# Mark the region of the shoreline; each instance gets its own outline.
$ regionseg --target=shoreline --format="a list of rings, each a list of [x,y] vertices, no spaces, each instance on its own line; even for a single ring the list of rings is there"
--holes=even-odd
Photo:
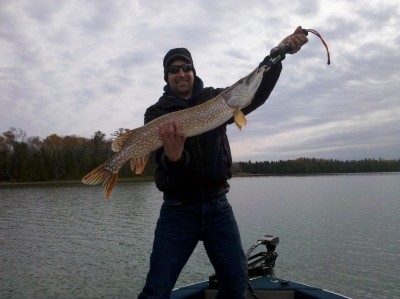
[[[232,176],[232,178],[249,177],[267,177],[278,176],[276,177],[289,176],[303,177],[308,176],[326,176],[333,175],[331,176],[344,175],[362,175],[385,174],[400,174],[400,172],[395,171],[393,172],[360,172],[338,173],[323,173],[285,174],[261,174],[241,173],[237,173]],[[50,180],[52,181],[22,182],[0,182],[0,186],[18,186],[41,185],[68,185],[79,184],[86,186],[80,180]],[[154,177],[150,176],[146,176],[142,177],[119,178],[118,183],[131,182],[150,182],[154,181]],[[86,185],[87,186],[91,185]]]
[[[57,185],[66,184],[64,185],[71,184],[79,184],[86,185],[83,183],[79,180],[48,180],[50,181],[22,182],[0,182],[0,186],[16,186],[37,185]],[[153,177],[140,177],[136,178],[122,178],[118,180],[118,183],[127,182],[138,182],[153,181]]]

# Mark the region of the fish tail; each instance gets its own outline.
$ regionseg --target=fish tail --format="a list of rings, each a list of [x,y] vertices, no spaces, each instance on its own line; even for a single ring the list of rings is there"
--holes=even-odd
[[[113,173],[108,170],[105,168],[105,164],[102,164],[93,170],[84,177],[83,176],[82,182],[85,184],[92,185],[96,185],[102,183],[105,192],[106,198],[107,199],[108,199],[117,181],[118,177],[118,173]]]

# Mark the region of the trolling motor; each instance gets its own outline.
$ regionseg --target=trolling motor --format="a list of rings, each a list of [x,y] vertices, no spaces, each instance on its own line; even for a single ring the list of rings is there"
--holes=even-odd
[[[247,271],[248,279],[257,277],[262,276],[268,276],[275,277],[273,269],[274,269],[276,258],[277,260],[278,254],[274,251],[279,243],[279,237],[274,236],[266,234],[264,238],[260,239],[253,245],[249,248],[246,254]],[[216,274],[214,274],[209,277],[209,288],[218,288],[218,279]],[[251,255],[254,250],[261,245],[265,245],[267,251],[262,251],[255,254]]]
[[[278,254],[274,251],[279,243],[279,237],[274,236],[270,235],[265,235],[265,237],[257,241],[254,245],[250,247],[246,255],[248,279],[260,276],[270,276],[274,277],[274,272],[275,262],[278,256]],[[250,256],[253,251],[260,245],[265,245],[267,251],[263,251]]]

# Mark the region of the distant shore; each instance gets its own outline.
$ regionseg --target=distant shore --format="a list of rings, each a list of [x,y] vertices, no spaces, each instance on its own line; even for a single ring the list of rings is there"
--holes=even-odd
[[[13,185],[17,186],[20,185],[39,185],[48,184],[46,185],[53,184],[55,185],[60,184],[80,184],[85,185],[79,180],[51,180],[47,181],[42,181],[22,182],[0,182],[0,186],[4,186]],[[154,181],[153,177],[146,176],[144,177],[120,178],[117,182],[133,182]]]
[[[372,174],[400,174],[400,172],[351,172],[347,173],[308,173],[300,174],[302,173],[284,174],[263,174],[241,173],[235,173],[231,178],[240,177],[260,177],[283,176],[313,176],[346,175],[352,175],[361,174],[365,175]],[[79,180],[51,180],[47,181],[43,181],[21,182],[0,182],[0,186],[13,186],[46,185],[64,185],[68,184],[73,185],[85,185]],[[155,180],[152,176],[139,176],[135,177],[130,177],[120,178],[117,183],[132,182],[151,182]]]

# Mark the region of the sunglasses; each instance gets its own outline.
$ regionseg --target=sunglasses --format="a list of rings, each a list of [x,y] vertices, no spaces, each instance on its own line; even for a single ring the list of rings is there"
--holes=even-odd
[[[194,69],[192,64],[188,63],[187,64],[179,65],[172,65],[167,68],[167,72],[173,73],[177,73],[182,69],[184,73],[185,72],[193,71]]]

